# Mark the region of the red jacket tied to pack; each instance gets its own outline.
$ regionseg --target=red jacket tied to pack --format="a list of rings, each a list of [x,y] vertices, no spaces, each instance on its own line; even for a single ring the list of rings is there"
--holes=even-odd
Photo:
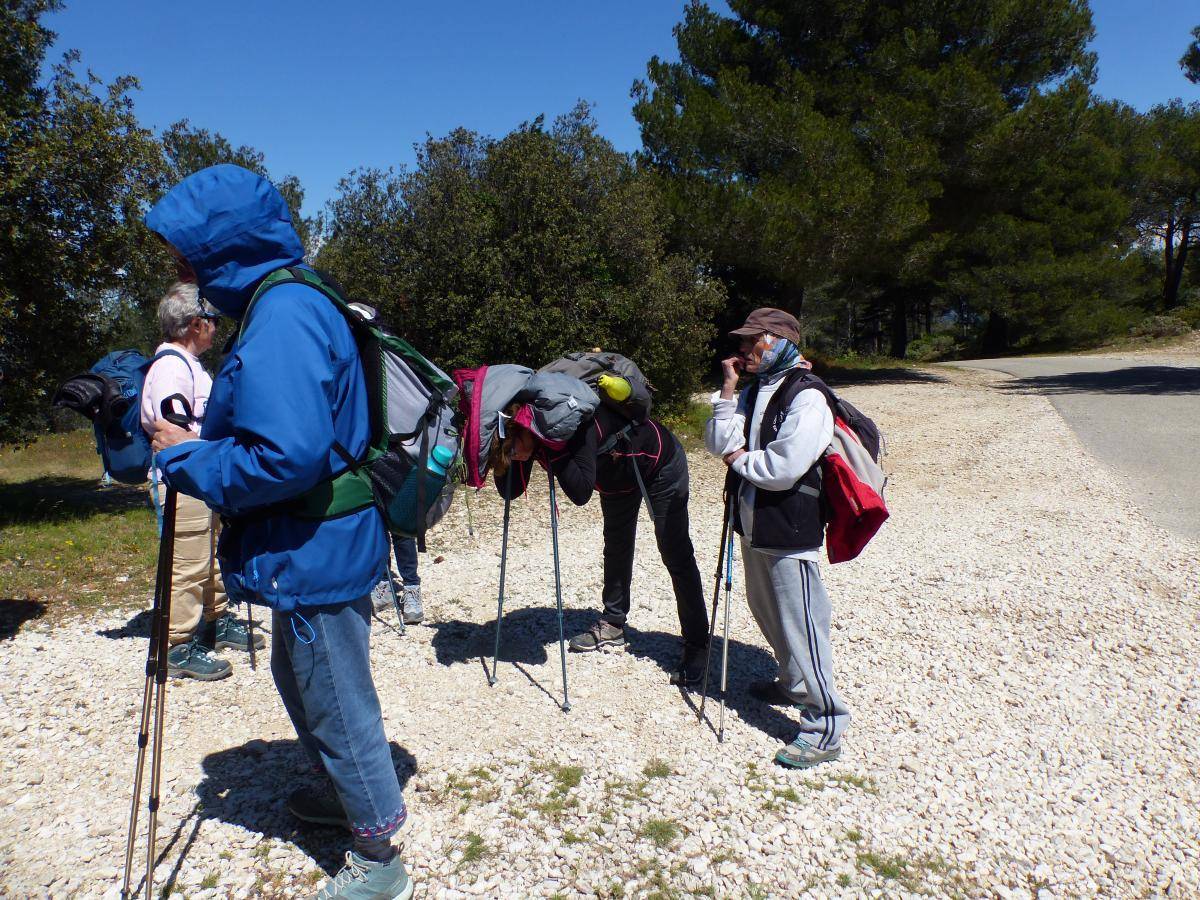
[[[832,564],[847,561],[858,556],[889,516],[882,494],[886,478],[876,460],[855,431],[841,416],[835,414],[834,437],[822,460],[823,491],[827,506],[826,545],[828,558]]]

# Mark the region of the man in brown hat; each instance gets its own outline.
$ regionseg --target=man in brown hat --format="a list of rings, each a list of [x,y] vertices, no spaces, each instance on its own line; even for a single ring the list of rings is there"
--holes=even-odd
[[[825,535],[821,509],[821,458],[833,437],[833,417],[822,392],[814,389],[809,364],[800,356],[800,323],[783,309],[759,308],[731,335],[740,338],[740,352],[723,361],[724,387],[713,399],[713,415],[706,427],[706,448],[727,463],[726,493],[732,500],[733,528],[740,537],[748,603],[778,662],[777,679],[751,684],[750,694],[767,703],[799,708],[802,722],[796,739],[776,753],[776,762],[794,768],[806,768],[839,758],[842,737],[851,715],[834,686],[830,637],[831,604],[819,574],[818,557]],[[734,398],[740,374],[752,376],[753,382]]]

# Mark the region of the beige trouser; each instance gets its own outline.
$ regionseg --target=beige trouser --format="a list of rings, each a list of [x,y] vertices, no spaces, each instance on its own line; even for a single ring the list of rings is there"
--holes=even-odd
[[[177,497],[171,605],[169,627],[169,644],[173,646],[191,640],[201,620],[213,621],[224,613],[228,603],[215,555],[220,526],[220,520],[203,501],[180,493]],[[160,485],[160,496],[164,493]]]

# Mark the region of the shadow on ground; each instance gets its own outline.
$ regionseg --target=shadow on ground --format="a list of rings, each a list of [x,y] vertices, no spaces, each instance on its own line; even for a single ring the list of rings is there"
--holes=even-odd
[[[19,631],[22,625],[29,621],[40,618],[45,614],[48,604],[42,600],[4,598],[0,600],[0,640],[13,638]]]
[[[1026,393],[1037,393],[1057,395],[1077,393],[1097,393],[1141,395],[1160,395],[1200,393],[1200,367],[1139,366],[1100,372],[1081,372],[1017,378],[998,386],[1005,390]]]
[[[279,840],[294,844],[330,875],[339,869],[352,842],[350,834],[341,828],[317,826],[299,822],[286,808],[287,797],[295,790],[307,787],[320,789],[322,777],[294,775],[308,766],[308,761],[298,741],[292,740],[252,740],[243,745],[207,755],[202,762],[204,777],[195,790],[197,801],[190,814],[178,824],[159,857],[159,863],[174,854],[179,854],[170,875],[158,883],[164,886],[161,896],[166,896],[182,868],[204,820],[217,820],[236,825],[252,833],[260,833],[264,840]],[[391,741],[390,750],[402,790],[417,769],[416,759],[403,747]]]
[[[773,677],[777,667],[772,655],[762,648],[731,639],[729,649],[727,707],[747,723],[775,739],[792,740],[798,729],[798,723],[783,711],[763,704],[749,696],[746,690],[752,680]],[[509,663],[557,703],[562,695],[558,678],[544,685],[536,681],[525,666],[546,664],[552,654],[557,656],[557,610],[552,607],[525,607],[504,615],[499,658],[501,679],[505,677],[505,663]],[[443,666],[478,661],[482,666],[477,678],[486,687],[494,644],[496,622],[480,623],[453,620],[427,623],[437,631],[432,642],[437,661]],[[658,666],[664,684],[680,660],[681,646],[679,636],[659,631],[645,631],[626,626],[627,653]],[[714,642],[706,717],[715,723],[718,712],[721,646],[719,633]],[[595,611],[564,610],[564,632],[567,639],[590,626],[596,619]],[[701,702],[700,688],[690,691],[680,689],[686,703],[694,708]],[[568,678],[577,654],[568,653]]]
[[[142,487],[123,485],[100,487],[95,479],[78,478],[65,476],[43,476],[19,482],[0,482],[0,528],[13,526],[64,522],[89,518],[97,514],[149,508],[148,493]]]
[[[943,383],[947,379],[929,372],[903,367],[855,369],[836,367],[814,368],[815,373],[833,387],[838,387],[862,384],[890,384]]]
[[[134,614],[125,624],[115,628],[100,629],[96,631],[97,635],[116,640],[127,639],[148,639],[152,614],[152,610],[144,609]],[[256,633],[269,634],[270,629],[264,625],[256,613],[254,621],[254,629]],[[230,607],[241,622],[245,623],[245,614],[244,609]]]

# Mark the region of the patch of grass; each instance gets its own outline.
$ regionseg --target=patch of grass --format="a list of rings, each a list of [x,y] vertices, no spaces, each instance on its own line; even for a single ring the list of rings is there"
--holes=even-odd
[[[775,790],[775,797],[786,802],[797,802],[801,799],[799,795],[792,787],[788,787],[781,790]]]
[[[656,408],[654,415],[676,435],[686,450],[694,450],[703,448],[703,438],[705,426],[712,413],[712,406],[709,402],[690,400],[685,404],[672,406],[662,410]]]
[[[862,776],[850,773],[838,773],[821,778],[813,779],[807,779],[802,783],[815,790],[822,790],[829,787],[848,789],[852,788],[860,790],[868,794],[875,795],[879,793],[878,786],[870,776]]]
[[[848,887],[852,884],[852,879],[850,875],[846,873],[842,873],[837,876],[836,882],[839,887]]]
[[[211,889],[217,887],[219,880],[219,872],[209,871],[199,884],[199,889]]]
[[[491,851],[481,835],[475,832],[469,832],[462,838],[462,856],[456,867],[456,871],[475,864],[489,855]]]
[[[264,861],[267,859],[272,848],[272,842],[268,840],[258,845],[253,852],[253,855],[260,860]]]
[[[654,818],[646,821],[639,832],[640,836],[646,838],[660,848],[664,848],[676,840],[680,834],[680,826],[672,820]]]
[[[763,886],[756,884],[752,884],[747,886],[747,897],[751,900],[765,900],[768,896],[767,890]]]
[[[945,873],[948,869],[947,864],[937,856],[908,857],[901,854],[887,855],[872,851],[864,851],[857,854],[856,859],[860,868],[868,871],[883,879],[895,881],[909,891],[919,891],[925,888],[929,875]]]
[[[219,858],[223,860],[229,860],[233,858],[233,854],[227,850],[222,850],[219,854]]]
[[[587,839],[570,830],[565,830],[562,836],[563,843],[569,846],[581,843],[585,843]]]
[[[555,792],[565,794],[580,784],[583,773],[583,767],[554,765],[550,769],[555,785]]]
[[[120,485],[100,487],[101,468],[89,429],[62,434],[45,436],[27,447],[0,449],[0,584],[5,585],[0,600],[43,603],[37,614],[141,604],[152,590],[158,542],[155,517],[145,487]]]
[[[674,772],[666,761],[657,758],[653,758],[648,761],[643,770],[645,777],[649,779],[669,777]]]
[[[863,834],[857,829],[851,829],[846,831],[843,837],[846,841],[853,843],[860,843],[863,838]]]
[[[321,882],[325,876],[324,872],[318,869],[316,869],[308,872],[305,877],[306,880],[310,886],[314,886]]]

